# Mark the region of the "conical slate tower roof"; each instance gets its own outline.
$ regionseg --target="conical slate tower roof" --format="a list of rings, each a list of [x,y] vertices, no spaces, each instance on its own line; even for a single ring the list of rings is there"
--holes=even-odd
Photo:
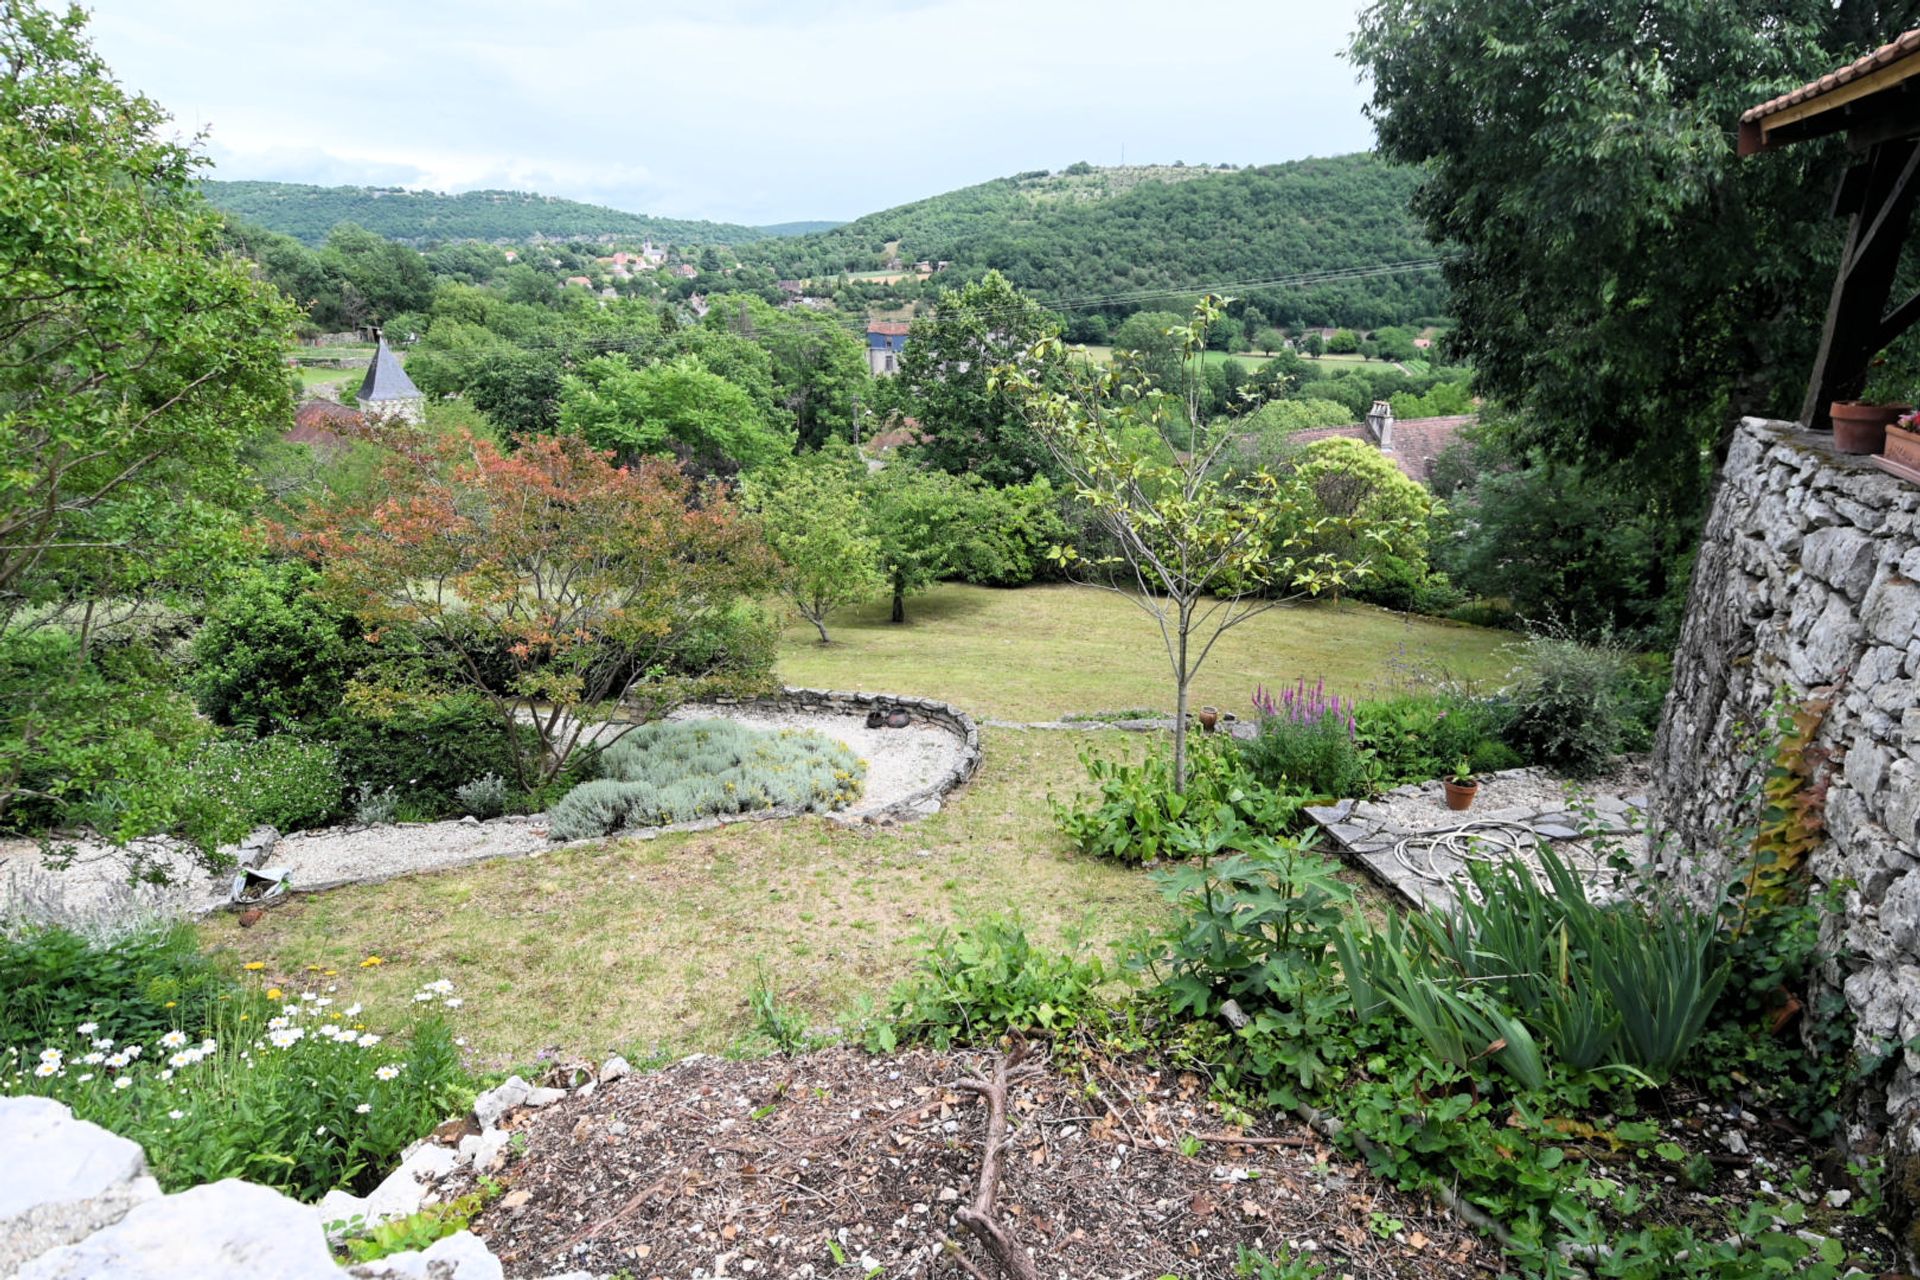
[[[378,341],[377,349],[357,394],[359,403],[422,399],[422,394],[410,380],[382,336]]]

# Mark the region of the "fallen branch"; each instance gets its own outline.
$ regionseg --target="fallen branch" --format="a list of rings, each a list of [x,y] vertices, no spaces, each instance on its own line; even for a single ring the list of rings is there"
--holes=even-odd
[[[955,1081],[953,1088],[980,1096],[986,1104],[988,1113],[981,1168],[974,1203],[957,1211],[955,1219],[975,1237],[1000,1273],[1010,1280],[1041,1280],[1031,1257],[995,1215],[995,1200],[1002,1171],[1002,1158],[1007,1138],[1008,1081],[1016,1078],[1027,1051],[1025,1041],[1015,1040],[1011,1049],[999,1056],[991,1081],[972,1078]],[[959,1265],[975,1280],[990,1280],[950,1239],[947,1247]]]
[[[1194,1135],[1197,1140],[1202,1142],[1245,1146],[1308,1147],[1314,1145],[1316,1139],[1301,1135],[1266,1136],[1236,1135],[1225,1133],[1203,1133]]]

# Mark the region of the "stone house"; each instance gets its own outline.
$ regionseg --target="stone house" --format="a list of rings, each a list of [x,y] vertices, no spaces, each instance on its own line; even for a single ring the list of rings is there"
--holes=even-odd
[[[362,412],[369,416],[401,419],[416,425],[424,420],[424,397],[406,374],[399,361],[382,336],[357,395],[357,400]]]
[[[875,376],[891,376],[897,372],[899,358],[904,352],[910,328],[909,322],[874,320],[867,325],[867,355],[870,371]]]

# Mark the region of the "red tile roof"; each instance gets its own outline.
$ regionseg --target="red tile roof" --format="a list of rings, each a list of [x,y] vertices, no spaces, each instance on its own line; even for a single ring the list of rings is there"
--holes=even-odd
[[[886,336],[907,336],[910,332],[910,323],[902,321],[891,321],[876,320],[869,321],[866,331],[871,334],[876,334]]]
[[[1866,75],[1900,61],[1920,51],[1920,28],[1906,32],[1895,40],[1852,62],[1809,83],[1748,110],[1741,116],[1741,123],[1746,124],[1757,122],[1773,114],[1831,92]]]
[[[339,446],[347,443],[347,436],[364,426],[361,414],[334,401],[315,399],[304,402],[298,407],[294,416],[295,426],[282,437],[285,442],[322,446]]]

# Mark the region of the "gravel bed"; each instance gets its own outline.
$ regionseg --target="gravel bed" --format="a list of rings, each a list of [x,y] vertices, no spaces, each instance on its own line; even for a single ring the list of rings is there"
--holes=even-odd
[[[138,842],[141,853],[167,876],[168,884],[130,884],[128,853],[93,840],[73,842],[78,854],[70,867],[54,867],[34,839],[0,840],[0,915],[69,922],[85,928],[154,917],[190,919],[227,900],[231,876],[210,876],[181,845],[165,840]],[[370,827],[338,827],[281,837],[265,856],[263,866],[289,871],[293,887],[305,890],[462,866],[495,858],[534,855],[553,847],[542,815],[477,822],[470,819]],[[830,712],[783,712],[734,706],[688,706],[673,712],[672,719],[726,718],[759,730],[813,729],[848,745],[868,766],[860,800],[834,816],[853,819],[887,809],[938,784],[961,760],[965,744],[947,729],[921,722],[902,729],[867,729],[863,716]]]
[[[181,919],[203,913],[227,897],[232,877],[210,875],[186,847],[172,840],[138,840],[131,851],[91,839],[60,841],[55,850],[72,849],[72,862],[62,866],[60,856],[49,857],[35,838],[0,839],[0,920],[63,924],[90,935],[109,934],[147,919]],[[137,867],[164,873],[165,884],[131,879]]]

